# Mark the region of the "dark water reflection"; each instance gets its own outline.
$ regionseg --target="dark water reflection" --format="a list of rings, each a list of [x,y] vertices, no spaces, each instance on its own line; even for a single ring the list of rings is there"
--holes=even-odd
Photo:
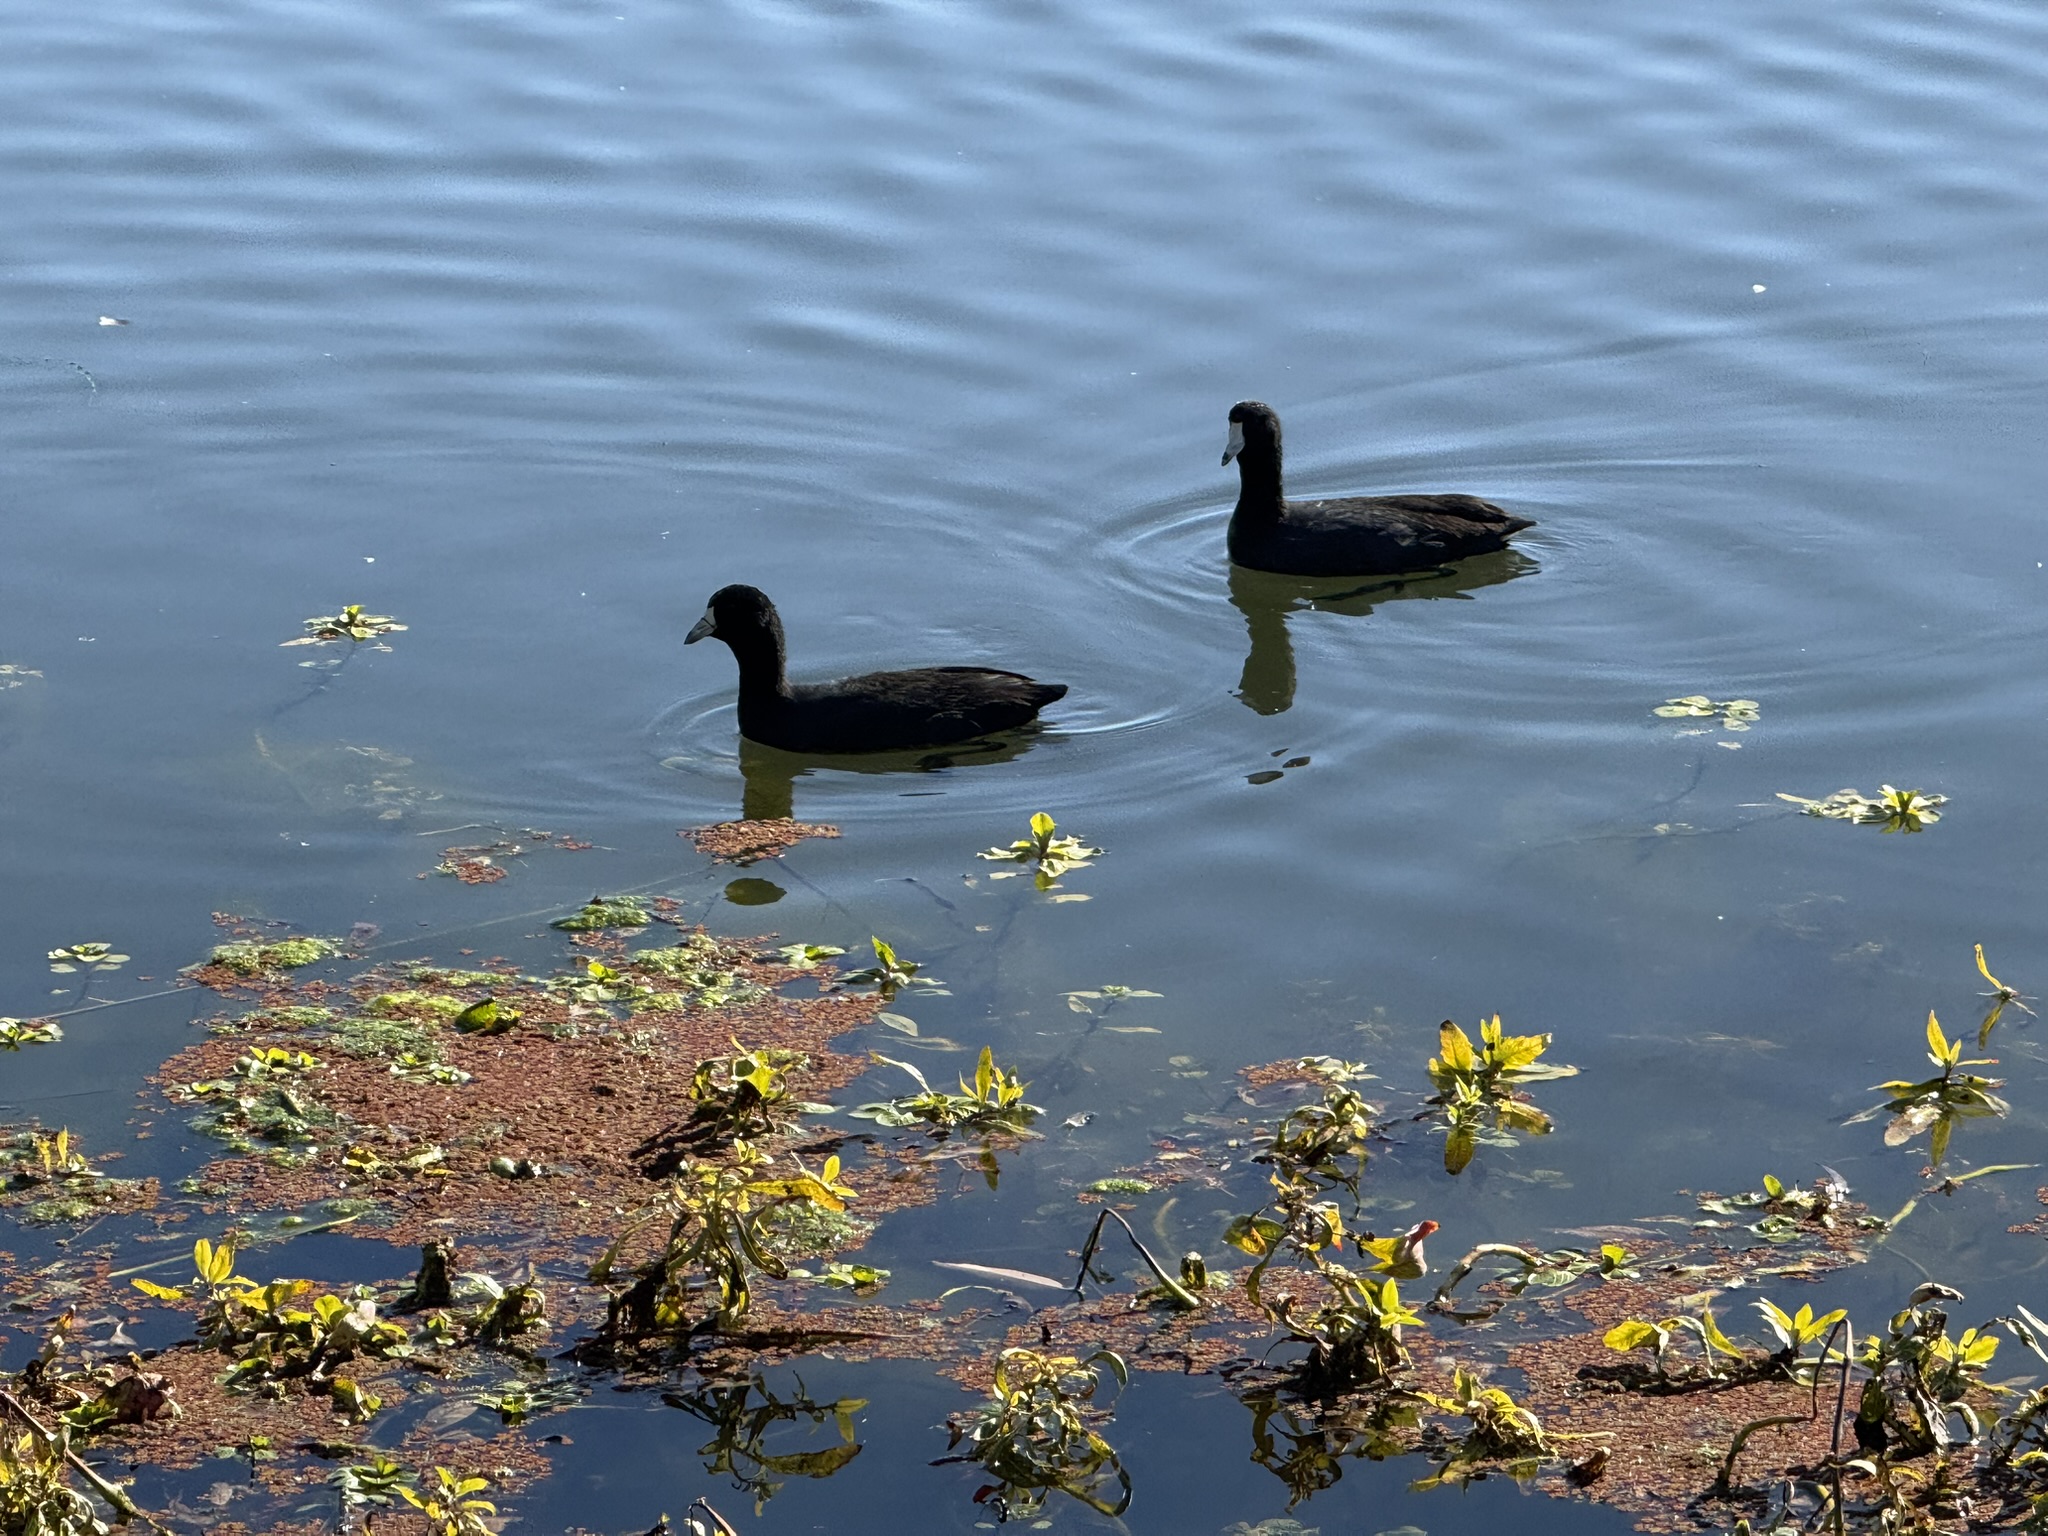
[[[1028,752],[1045,727],[1036,725],[1000,736],[979,739],[940,749],[855,755],[810,755],[793,753],[738,737],[737,760],[743,783],[740,816],[745,819],[794,817],[797,781],[832,772],[865,775],[949,775],[955,770],[1010,762]],[[941,793],[937,787],[920,788],[915,777],[905,777],[897,793],[910,796]]]
[[[1253,570],[1233,564],[1229,570],[1229,601],[1245,619],[1249,647],[1235,696],[1257,715],[1270,716],[1286,712],[1294,703],[1298,676],[1287,616],[1299,612],[1335,613],[1364,618],[1386,603],[1407,599],[1465,599],[1481,588],[1499,585],[1541,569],[1538,561],[1512,548],[1472,558],[1444,567],[1380,578],[1305,578]]]

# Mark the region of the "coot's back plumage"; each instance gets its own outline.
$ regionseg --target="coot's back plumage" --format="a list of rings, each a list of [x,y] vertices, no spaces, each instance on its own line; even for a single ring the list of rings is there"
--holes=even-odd
[[[791,685],[787,680],[783,629],[772,602],[754,587],[737,585],[719,589],[685,643],[712,636],[732,648],[740,670],[738,709],[741,735],[766,745],[801,753],[853,753],[941,747],[1027,725],[1041,709],[1068,693],[1065,684],[1042,683],[1018,673],[982,667],[949,666],[869,673],[829,683]]]
[[[1422,569],[1506,547],[1509,536],[1535,523],[1472,495],[1418,493],[1289,502],[1284,496],[1280,421],[1275,411],[1260,401],[1242,401],[1230,409],[1230,437],[1222,462],[1239,461],[1241,492],[1229,526],[1228,547],[1232,562],[1250,568],[1303,576],[1377,575]]]

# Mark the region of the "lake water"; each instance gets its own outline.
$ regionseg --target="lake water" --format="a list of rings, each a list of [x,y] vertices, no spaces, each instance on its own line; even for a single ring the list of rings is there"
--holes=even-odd
[[[94,995],[138,995],[204,950],[218,909],[334,932],[376,922],[389,953],[514,946],[594,887],[670,890],[715,929],[854,945],[881,933],[953,987],[913,1008],[922,1027],[1038,1068],[1049,1117],[1098,1117],[973,1191],[888,1222],[870,1249],[897,1301],[945,1289],[932,1256],[1059,1270],[1081,1235],[1070,1192],[1196,1116],[1233,1113],[1236,1068],[1311,1051],[1356,1057],[1412,1093],[1444,1016],[1548,1032],[1583,1075],[1542,1089],[1559,1130],[1449,1176],[1419,1131],[1374,1162],[1376,1207],[1435,1217],[1458,1246],[1682,1210],[1677,1192],[1839,1169],[1880,1212],[1912,1193],[1921,1159],[1842,1121],[1882,1078],[1919,1075],[1923,1016],[1977,1022],[1976,941],[2007,980],[2048,984],[2043,379],[2048,12],[2027,3],[1371,6],[1011,3],[127,3],[0,10],[0,662],[43,673],[0,693],[0,1013],[53,1008],[45,950],[103,938],[136,959]],[[904,773],[740,760],[727,653],[680,643],[713,588],[759,584],[781,605],[799,677],[926,661],[992,661],[1072,685],[1010,760]],[[1222,551],[1236,471],[1217,468],[1227,406],[1250,395],[1283,412],[1293,493],[1467,489],[1540,520],[1511,553],[1385,591],[1232,574]],[[1139,1484],[1131,1531],[1206,1532],[1285,1511],[1215,1383],[1141,1377],[1118,1417]],[[934,1530],[973,1524],[958,1468],[928,1470],[955,1388],[895,1367],[810,1385],[871,1398],[871,1447],[846,1479],[793,1488],[747,1530],[896,1530],[907,1491]],[[1886,1308],[1925,1271],[1964,1286],[1973,1316],[2043,1299],[2031,1174],[1938,1200],[1828,1294]],[[64,1044],[0,1058],[0,1109],[117,1141],[143,1075],[189,1036],[195,1003],[182,994],[72,1018]],[[650,1448],[611,1403],[521,1512],[622,1528],[713,1488],[668,1420]],[[1299,1516],[1332,1529],[1607,1531],[1626,1522],[1497,1490],[1407,1500],[1394,1467],[1361,1469]],[[743,907],[674,833],[745,807],[837,823],[846,835],[753,871],[786,894]],[[418,876],[469,823],[562,829],[601,846],[479,890]],[[987,881],[973,851],[1020,835],[1035,810],[1109,851],[1060,905]],[[2048,1087],[2037,1027],[2011,1014],[1997,1042],[2014,1114],[1958,1133],[1964,1165],[2036,1159]],[[1950,796],[1941,822],[1912,837],[1805,818],[1773,796],[1884,783]],[[277,643],[350,601],[411,625],[330,679]],[[1109,982],[1163,992],[1125,1014],[1160,1033],[1089,1037],[1060,994]],[[1687,735],[1651,708],[1686,693],[1760,701],[1755,730]],[[1222,1196],[1180,1200],[1162,1235],[1221,1261]],[[205,1154],[166,1137],[149,1153],[177,1172]]]

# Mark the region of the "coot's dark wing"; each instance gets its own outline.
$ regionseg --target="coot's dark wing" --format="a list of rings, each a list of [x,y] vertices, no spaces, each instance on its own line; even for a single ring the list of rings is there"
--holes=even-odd
[[[978,667],[938,667],[866,674],[828,684],[796,686],[781,713],[784,733],[803,742],[796,750],[835,752],[906,750],[942,746],[1026,725],[1041,708],[1067,694],[1066,685],[1042,683],[1018,673]]]
[[[1469,494],[1407,494],[1287,503],[1284,519],[1262,539],[1277,563],[1267,567],[1316,574],[1372,574],[1411,570],[1505,547],[1509,536],[1535,523]]]

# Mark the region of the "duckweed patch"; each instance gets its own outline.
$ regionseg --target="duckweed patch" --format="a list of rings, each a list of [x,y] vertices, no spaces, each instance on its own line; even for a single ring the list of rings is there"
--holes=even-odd
[[[787,817],[724,822],[690,829],[677,834],[689,838],[696,850],[716,862],[746,866],[767,858],[779,857],[798,842],[813,838],[838,839],[842,833],[832,825],[800,822]]]

